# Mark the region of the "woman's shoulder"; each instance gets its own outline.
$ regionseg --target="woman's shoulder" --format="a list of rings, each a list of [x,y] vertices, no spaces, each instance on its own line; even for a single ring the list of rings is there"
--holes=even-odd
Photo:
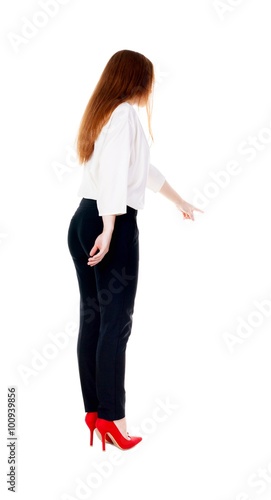
[[[127,102],[123,102],[118,105],[112,112],[109,120],[105,126],[105,130],[109,128],[111,129],[116,127],[121,126],[126,122],[131,124],[134,125],[135,123],[136,118],[136,114],[135,110],[132,105]]]
[[[133,107],[130,103],[126,102],[122,102],[124,103],[121,103],[116,107],[112,113],[112,116],[125,116],[129,117],[130,116],[134,116],[135,111]]]

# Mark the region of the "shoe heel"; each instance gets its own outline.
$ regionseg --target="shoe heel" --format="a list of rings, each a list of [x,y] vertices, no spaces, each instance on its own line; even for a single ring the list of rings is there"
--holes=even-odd
[[[85,417],[85,421],[90,431],[90,446],[93,446],[94,431],[96,427],[97,413],[98,412],[88,412]]]
[[[105,447],[106,439],[106,434],[101,434],[102,442],[102,450],[105,451],[106,451],[106,445]]]
[[[94,430],[90,430],[90,446],[93,446],[93,440],[94,434]]]

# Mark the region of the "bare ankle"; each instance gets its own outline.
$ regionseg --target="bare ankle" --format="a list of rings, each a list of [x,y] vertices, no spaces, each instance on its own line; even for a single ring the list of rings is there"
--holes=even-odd
[[[125,438],[128,439],[129,437],[127,431],[126,420],[125,416],[124,418],[116,420],[114,420],[114,422],[118,429]]]

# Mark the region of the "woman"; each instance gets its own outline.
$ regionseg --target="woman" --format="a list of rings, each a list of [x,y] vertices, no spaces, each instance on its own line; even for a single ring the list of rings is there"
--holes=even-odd
[[[137,211],[144,207],[145,187],[161,193],[177,206],[185,218],[194,220],[193,210],[202,211],[182,199],[172,188],[159,170],[149,163],[149,147],[134,105],[146,107],[150,133],[150,99],[154,82],[153,64],[142,54],[127,49],[114,54],[108,62],[84,112],[77,137],[77,148],[79,161],[84,167],[81,185],[79,189],[80,203],[71,220],[68,232],[68,245],[76,271],[80,295],[80,323],[77,350],[80,380],[86,416],[85,420],[90,430],[90,442],[92,446],[94,429],[101,438],[104,451],[106,440],[124,449],[132,448],[141,441],[142,437],[132,437],[127,433],[125,414],[125,354],[127,342],[131,332],[135,296],[137,287],[139,252],[138,244]]]

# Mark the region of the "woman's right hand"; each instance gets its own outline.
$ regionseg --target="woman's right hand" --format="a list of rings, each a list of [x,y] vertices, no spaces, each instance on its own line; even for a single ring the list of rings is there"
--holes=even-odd
[[[89,254],[90,256],[88,260],[88,264],[92,267],[99,263],[109,251],[110,244],[113,232],[114,231],[108,230],[104,230],[96,239],[94,245],[91,250]]]

